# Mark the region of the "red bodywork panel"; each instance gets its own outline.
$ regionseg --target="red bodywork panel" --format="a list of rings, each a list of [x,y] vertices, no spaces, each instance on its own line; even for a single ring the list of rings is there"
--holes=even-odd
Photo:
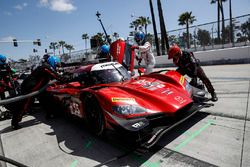
[[[189,104],[192,103],[192,100],[188,94],[183,92],[180,87],[176,86],[173,87],[172,85],[158,80],[153,78],[146,77],[142,77],[137,80],[132,80],[122,84],[114,84],[110,87],[103,89],[101,89],[98,93],[99,96],[103,97],[102,102],[105,98],[105,101],[111,103],[106,106],[109,111],[111,106],[116,105],[133,104],[141,106],[148,109],[148,113],[143,113],[127,115],[122,116],[129,118],[137,116],[143,116],[158,113],[163,113],[167,116],[172,116],[175,112]],[[115,101],[111,99],[120,99]]]
[[[174,117],[177,112],[183,109],[187,110],[192,106],[193,102],[191,95],[192,92],[188,83],[184,77],[175,71],[169,71],[164,74],[153,73],[148,75],[145,75],[120,82],[115,82],[107,84],[84,85],[84,83],[76,82],[60,85],[53,85],[47,89],[47,93],[51,94],[57,102],[61,102],[62,105],[65,106],[65,112],[68,112],[81,118],[85,118],[85,105],[92,105],[90,104],[84,104],[85,95],[89,93],[93,94],[97,100],[102,110],[107,123],[106,128],[110,127],[110,123],[118,125],[117,119],[128,120],[136,118],[147,117],[153,115],[160,114],[166,117]],[[126,106],[135,112],[127,114],[117,113],[113,108],[119,106]],[[83,67],[80,67],[74,71],[80,73],[90,73],[91,69],[96,65],[91,64]],[[107,63],[99,67],[106,67]]]
[[[120,39],[116,40],[118,41],[113,42],[110,46],[110,53],[115,61],[116,61],[123,65],[127,68],[127,70],[132,72],[134,69],[134,51],[130,49],[131,45],[130,45],[124,41]]]
[[[110,45],[110,52],[113,57],[113,59],[117,61],[118,61],[121,65],[124,57],[125,52],[125,48],[126,44],[125,41],[118,39],[120,40],[118,40],[114,42]]]
[[[187,80],[186,82],[185,78],[178,73],[174,71],[170,71],[165,75],[160,74],[156,75],[149,76],[143,76],[123,82],[107,84],[102,84],[93,86],[94,89],[99,86],[104,87],[95,91],[88,87],[85,87],[78,82],[73,82],[68,84],[62,85],[58,85],[47,89],[48,92],[53,92],[54,95],[63,95],[68,94],[72,96],[80,98],[80,92],[90,91],[95,94],[101,105],[103,109],[117,115],[119,117],[124,117],[129,118],[137,116],[143,116],[157,113],[161,112],[169,116],[174,115],[174,113],[183,107],[193,102],[190,96],[190,92],[186,88]],[[125,104],[129,104],[142,106],[147,109],[149,109],[147,113],[134,114],[128,115],[121,115],[117,114],[112,111],[112,106],[117,105],[123,105]],[[81,117],[83,117],[84,113],[81,113]],[[170,82],[164,82],[164,80],[168,81]],[[82,104],[82,99],[79,99],[81,102]]]

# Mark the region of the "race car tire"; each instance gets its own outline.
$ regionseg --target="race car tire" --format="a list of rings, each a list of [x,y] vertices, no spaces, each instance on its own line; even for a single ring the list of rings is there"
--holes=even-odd
[[[105,125],[104,116],[101,108],[97,100],[94,96],[93,94],[90,94],[86,95],[84,104],[86,104],[85,106],[85,110],[86,122],[89,130],[93,133],[98,136],[100,136],[103,134]]]

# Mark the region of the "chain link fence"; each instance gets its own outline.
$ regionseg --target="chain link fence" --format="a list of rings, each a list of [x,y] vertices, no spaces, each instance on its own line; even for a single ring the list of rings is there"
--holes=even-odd
[[[182,28],[174,30],[168,31],[169,43],[171,45],[175,43],[179,45],[183,49],[194,51],[198,51],[216,49],[228,48],[233,47],[250,45],[250,14],[246,14],[248,15],[243,15],[238,17],[232,18],[232,22],[230,22],[230,19],[225,19],[224,23],[225,27],[223,32],[222,25],[222,20],[220,20],[218,28],[218,22],[216,21],[208,23],[197,25],[191,25],[189,28],[189,39],[188,37],[186,28]],[[160,38],[158,43],[161,45]],[[160,34],[157,36],[160,37]],[[218,30],[219,27],[219,32]],[[155,45],[154,48],[155,50]]]
[[[170,45],[174,44],[178,44],[181,48],[185,50],[196,51],[200,51],[216,49],[228,48],[233,47],[250,45],[250,14],[244,15],[232,18],[232,22],[230,22],[230,19],[225,19],[224,22],[225,28],[223,32],[222,25],[222,20],[220,20],[218,28],[218,22],[216,21],[198,25],[191,25],[189,28],[189,37],[188,39],[186,28],[182,28],[173,30],[166,32],[168,33],[169,43]],[[85,61],[83,60],[93,59],[96,55],[98,51],[90,49],[82,50],[72,52],[70,62]],[[155,42],[152,33],[149,38],[153,44],[153,47],[155,54],[156,52]],[[161,45],[161,38],[160,40],[161,34],[158,34],[159,40],[159,44]],[[162,49],[160,45],[159,48]]]

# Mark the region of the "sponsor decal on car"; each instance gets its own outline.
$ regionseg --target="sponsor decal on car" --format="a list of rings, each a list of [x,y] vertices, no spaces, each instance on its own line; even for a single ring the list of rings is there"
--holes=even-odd
[[[116,97],[112,97],[112,102],[135,102],[135,99],[134,98],[130,98]]]
[[[154,91],[158,89],[164,88],[165,86],[165,85],[159,82],[151,82],[144,79],[142,80],[140,80],[133,83],[131,84],[136,84],[140,85],[144,88],[149,90]]]
[[[175,93],[169,88],[168,88],[160,93],[168,95]]]
[[[106,70],[110,69],[119,68],[121,65],[122,67],[122,65],[116,62],[108,62],[106,63],[96,64],[92,67],[91,71],[93,71]]]
[[[145,123],[141,121],[139,122],[138,122],[132,125],[132,127],[137,128],[135,129],[139,128],[145,124]]]
[[[181,76],[179,82],[183,85],[185,80],[184,76]]]
[[[181,104],[185,103],[187,100],[180,96],[175,96],[174,99]]]

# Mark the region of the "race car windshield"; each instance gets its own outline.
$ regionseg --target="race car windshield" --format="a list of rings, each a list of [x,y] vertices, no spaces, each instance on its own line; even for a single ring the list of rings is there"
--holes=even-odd
[[[102,84],[106,83],[119,82],[127,80],[131,78],[131,77],[127,70],[122,66],[120,66],[120,67],[112,69],[110,69],[94,71],[91,72],[92,78],[96,85],[97,84]]]

